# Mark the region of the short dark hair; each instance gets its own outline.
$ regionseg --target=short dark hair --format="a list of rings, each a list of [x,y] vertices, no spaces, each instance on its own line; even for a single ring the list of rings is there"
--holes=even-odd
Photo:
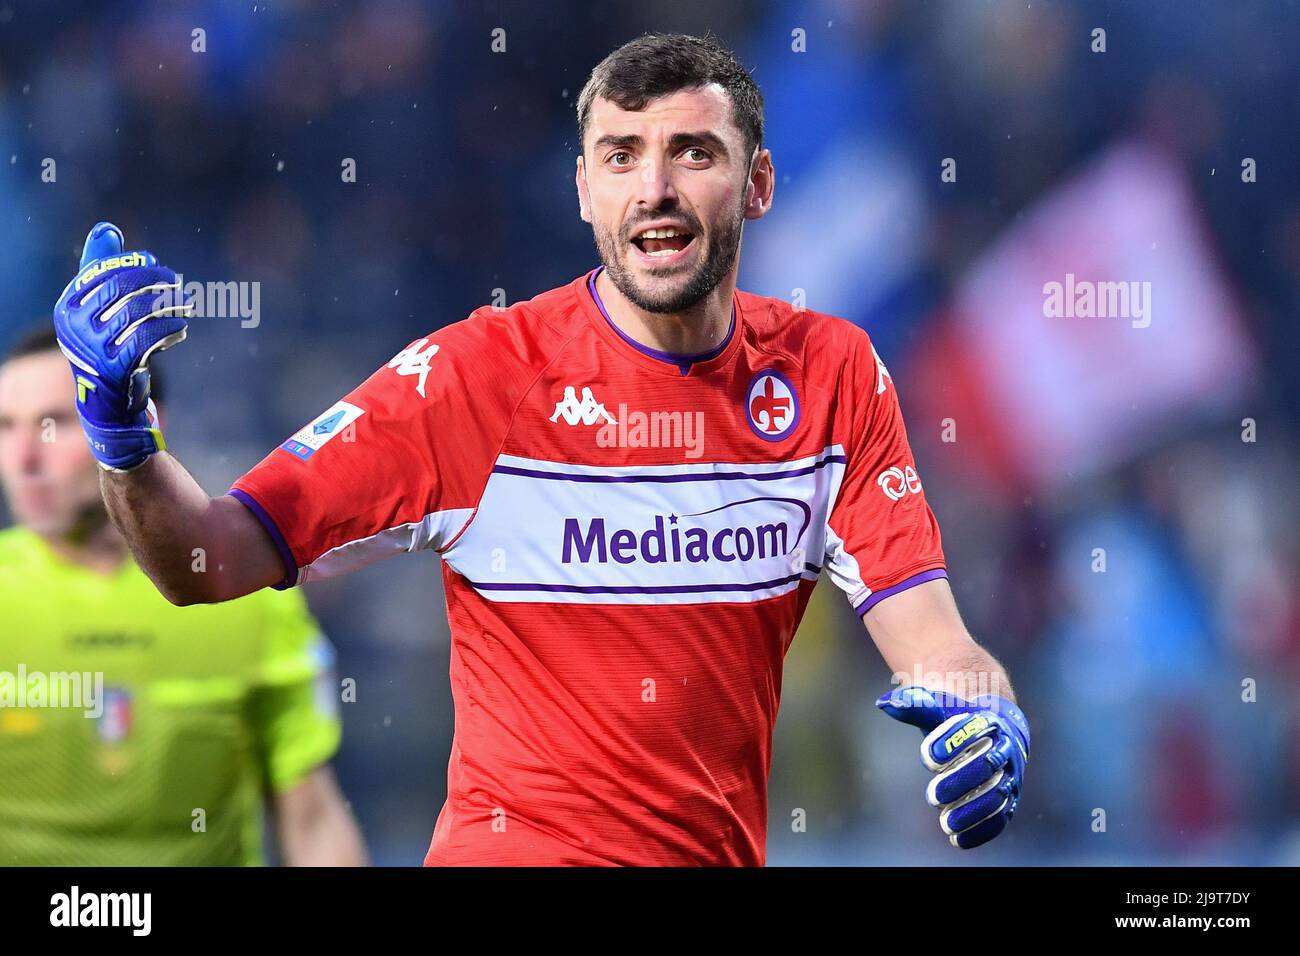
[[[52,325],[45,323],[40,325],[36,325],[19,335],[0,361],[5,362],[51,350],[60,351],[56,333]]]
[[[585,138],[593,102],[598,97],[610,100],[623,110],[640,111],[652,100],[679,91],[718,83],[731,98],[733,120],[743,135],[748,153],[763,144],[764,114],[762,93],[749,72],[744,69],[731,53],[710,36],[698,37],[682,34],[647,33],[613,51],[595,67],[577,99],[576,105],[580,151]]]
[[[43,323],[34,326],[19,335],[0,360],[0,366],[17,359],[50,351],[62,353],[55,331],[51,323]],[[155,363],[149,368],[150,396],[157,404],[163,401],[163,379]]]

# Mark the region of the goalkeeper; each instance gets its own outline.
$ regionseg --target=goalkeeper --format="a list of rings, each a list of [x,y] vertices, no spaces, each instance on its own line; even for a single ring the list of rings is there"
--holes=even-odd
[[[775,182],[769,151],[762,149],[761,92],[730,54],[707,39],[650,34],[620,48],[597,67],[580,97],[576,180],[581,216],[592,224],[601,266],[505,310],[487,307],[417,340],[262,460],[225,495],[211,498],[164,448],[148,403],[148,356],[184,337],[187,311],[175,276],[145,252],[124,252],[120,231],[106,223],[92,229],[79,273],[55,305],[55,325],[77,380],[82,421],[99,462],[106,505],[148,575],[173,604],[208,604],[347,572],[396,554],[428,549],[440,553],[452,637],[451,676],[457,716],[444,803],[425,865],[761,865],[765,858],[768,770],[784,655],[821,570],[845,593],[892,670],[925,673],[881,708],[925,732],[923,763],[936,774],[927,794],[954,845],[971,849],[999,835],[1018,806],[1030,735],[1001,666],[966,632],[951,594],[938,529],[915,468],[893,382],[865,332],[836,317],[735,288],[742,226],[767,214]],[[585,413],[617,407],[692,410],[709,420],[710,460],[685,462],[675,450],[603,441],[591,415],[556,417],[581,387]],[[207,550],[208,573],[191,573],[192,548]]]

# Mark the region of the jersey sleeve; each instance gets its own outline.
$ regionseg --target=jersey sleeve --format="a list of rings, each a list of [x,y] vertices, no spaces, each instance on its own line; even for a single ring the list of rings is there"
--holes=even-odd
[[[830,515],[825,566],[830,577],[845,593],[860,617],[881,600],[926,581],[947,576],[938,524],[927,502],[907,436],[897,393],[891,376],[864,332],[856,330],[842,375],[838,409],[841,418],[837,423],[846,455],[844,474]]]
[[[282,590],[310,580],[343,574],[392,555],[426,549],[443,550],[469,520],[504,430],[490,361],[475,336],[456,331],[461,322],[414,341],[342,399],[308,423],[234,483],[229,493],[251,509],[278,547],[286,575],[275,587]]]
[[[247,598],[262,602],[264,626],[263,653],[253,697],[253,718],[268,790],[277,794],[292,789],[317,767],[331,760],[338,748],[342,734],[334,649],[317,624],[299,591],[282,594],[265,591]]]

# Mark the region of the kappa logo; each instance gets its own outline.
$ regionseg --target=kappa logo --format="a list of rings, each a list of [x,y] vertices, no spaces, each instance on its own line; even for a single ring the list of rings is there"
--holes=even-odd
[[[758,373],[751,382],[747,391],[745,407],[746,418],[751,429],[761,438],[768,441],[779,441],[791,435],[800,418],[800,408],[797,394],[790,380],[777,371],[769,369]]]
[[[884,493],[891,501],[898,501],[909,493],[920,493],[922,488],[919,478],[913,466],[909,465],[905,469],[894,466],[886,470],[879,475],[877,482]]]
[[[413,342],[392,358],[386,367],[395,369],[398,375],[420,375],[416,390],[421,397],[426,397],[425,388],[426,379],[430,371],[429,360],[440,351],[436,343],[424,348],[428,341],[427,337]]]
[[[600,421],[610,425],[619,424],[606,409],[603,403],[598,403],[594,397],[590,387],[583,387],[581,400],[578,399],[575,386],[565,386],[563,398],[556,405],[555,410],[548,421],[555,422],[561,418],[570,426],[595,424]]]
[[[872,344],[872,349],[876,364],[878,373],[878,382],[876,394],[882,394],[885,390],[886,386],[885,379],[888,378],[892,383],[892,377],[875,348]]]

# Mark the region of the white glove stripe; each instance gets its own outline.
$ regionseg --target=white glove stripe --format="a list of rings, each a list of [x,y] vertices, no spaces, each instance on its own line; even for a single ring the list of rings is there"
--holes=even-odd
[[[99,372],[66,348],[61,341],[58,344],[60,350],[69,361],[78,368],[83,371],[98,378],[100,377]]]
[[[183,328],[159,340],[152,345],[143,353],[137,366],[137,370],[144,367],[153,353],[160,350],[165,349],[187,338],[188,328]]]
[[[171,314],[179,312],[179,317],[187,318],[191,313],[193,304],[180,306],[168,306],[150,313],[137,320],[125,328],[114,340],[114,344],[119,346],[144,323],[152,319],[164,317],[175,317]]]
[[[926,800],[933,806],[938,807],[942,805],[937,798],[937,790],[940,784],[950,778],[971,762],[985,754],[993,748],[995,741],[993,737],[985,737],[969,749],[961,754],[959,758],[946,769],[932,778],[926,789]]]
[[[180,290],[180,283],[155,283],[133,291],[113,302],[98,319],[99,325],[106,325],[132,300],[141,295],[149,293],[161,293],[171,289]]]
[[[985,784],[969,793],[966,797],[947,806],[940,814],[940,824],[945,833],[953,836],[956,832],[949,827],[948,822],[952,813],[994,789],[1003,779],[1005,774],[1002,770],[997,775]],[[1010,800],[1008,795],[997,808],[986,816],[962,829],[968,829],[1001,812]]]

